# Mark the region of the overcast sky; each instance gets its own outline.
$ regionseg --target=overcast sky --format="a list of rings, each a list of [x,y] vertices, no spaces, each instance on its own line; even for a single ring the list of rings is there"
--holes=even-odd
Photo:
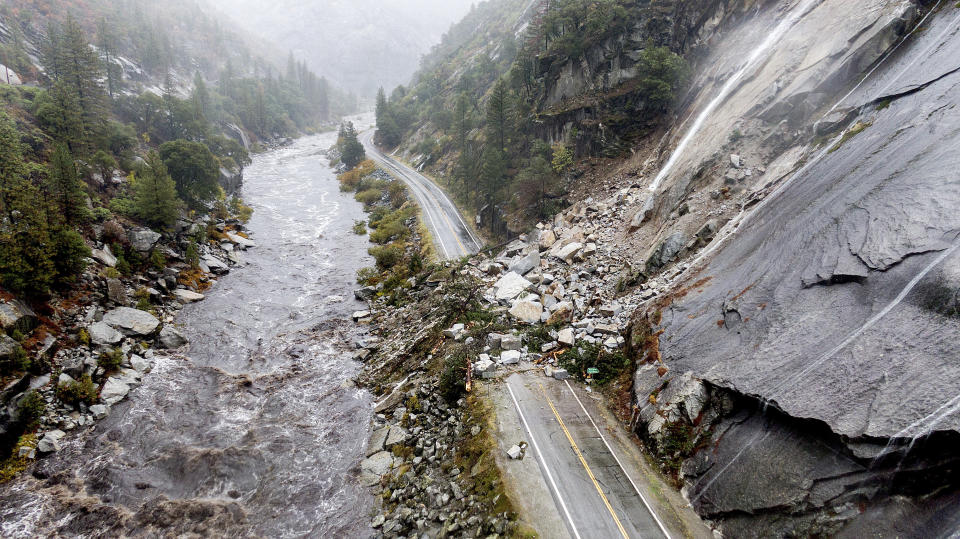
[[[292,50],[297,57],[307,61],[313,70],[345,88],[366,96],[372,96],[380,85],[389,89],[399,84],[406,84],[418,66],[420,57],[438,42],[450,25],[467,14],[474,0],[207,0],[221,11],[227,13],[243,28],[274,43],[283,50]]]

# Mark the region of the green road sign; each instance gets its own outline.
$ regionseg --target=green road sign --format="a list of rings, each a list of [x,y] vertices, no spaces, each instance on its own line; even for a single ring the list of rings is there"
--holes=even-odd
[[[592,375],[599,374],[599,369],[595,368],[588,368],[587,371],[588,374]]]

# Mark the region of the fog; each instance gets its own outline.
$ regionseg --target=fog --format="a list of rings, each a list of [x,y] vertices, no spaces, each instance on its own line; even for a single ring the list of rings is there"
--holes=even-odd
[[[407,83],[419,64],[420,57],[439,41],[443,33],[455,22],[468,13],[474,0],[273,0],[209,0],[214,6],[231,17],[241,27],[294,53],[297,58],[305,60],[314,71],[330,79],[340,86],[364,96],[372,96],[380,85],[388,88]]]

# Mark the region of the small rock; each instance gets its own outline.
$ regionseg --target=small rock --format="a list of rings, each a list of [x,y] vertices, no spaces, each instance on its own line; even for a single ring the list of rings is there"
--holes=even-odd
[[[507,455],[512,459],[516,460],[521,458],[523,452],[521,447],[518,445],[514,445],[507,450]]]
[[[499,347],[503,350],[520,350],[521,346],[521,340],[518,336],[510,334],[506,334],[501,337]]]
[[[97,404],[90,407],[89,410],[93,415],[94,419],[97,420],[103,419],[109,415],[110,408],[108,406],[101,404]]]
[[[564,380],[570,378],[569,372],[565,369],[559,368],[553,371],[552,377],[558,380]]]
[[[371,312],[367,310],[363,310],[361,311],[357,311],[352,314],[352,318],[356,323],[371,316]]]
[[[176,299],[182,303],[186,304],[201,301],[206,298],[204,295],[190,290],[184,289],[176,289],[173,293]]]
[[[543,307],[540,303],[528,300],[516,300],[509,311],[509,314],[520,321],[530,324],[540,323]]]
[[[557,337],[557,341],[562,345],[570,347],[574,345],[576,341],[575,338],[574,333],[572,328],[566,328],[559,331]]]

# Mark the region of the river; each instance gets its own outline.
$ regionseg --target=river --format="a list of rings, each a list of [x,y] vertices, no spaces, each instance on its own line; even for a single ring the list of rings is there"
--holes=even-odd
[[[303,536],[366,536],[372,499],[354,480],[364,449],[371,411],[370,396],[349,384],[359,367],[351,358],[358,332],[348,317],[362,306],[353,297],[356,270],[372,262],[366,254],[367,239],[350,231],[354,220],[365,219],[361,206],[340,190],[323,150],[334,144],[335,132],[298,139],[290,146],[258,155],[245,172],[243,197],[256,211],[248,226],[258,247],[243,254],[246,264],[221,279],[202,302],[186,306],[177,322],[191,343],[184,355],[158,356],[152,372],[111,414],[86,433],[72,433],[63,450],[39,463],[34,470],[0,489],[0,535],[6,537],[61,536],[169,535],[298,537]]]

